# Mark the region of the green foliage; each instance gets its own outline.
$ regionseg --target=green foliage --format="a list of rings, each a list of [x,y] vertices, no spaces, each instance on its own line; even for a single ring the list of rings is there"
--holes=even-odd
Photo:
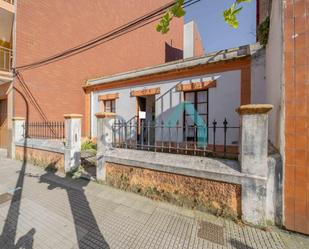
[[[259,25],[258,30],[258,41],[259,41],[261,45],[265,46],[267,44],[268,40],[269,32],[270,22],[270,18],[268,17]]]
[[[167,33],[169,31],[169,27],[171,20],[175,17],[179,18],[184,16],[186,12],[185,11],[183,7],[184,0],[175,0],[175,4],[168,10],[167,11],[161,19],[159,23],[156,28],[157,31],[162,33],[163,34]]]
[[[231,8],[226,9],[223,13],[223,15],[225,22],[229,24],[230,26],[234,28],[238,28],[239,23],[237,19],[237,15],[239,14],[243,7],[238,5],[241,5],[242,3],[251,2],[251,0],[237,0],[229,7]]]
[[[161,19],[156,28],[157,31],[163,34],[165,34],[170,30],[169,26],[171,21],[175,17],[179,18],[184,16],[186,12],[185,11],[183,7],[184,1],[185,0],[175,0],[175,4],[168,10],[166,12]],[[242,5],[240,4],[251,2],[251,0],[236,0],[230,7],[223,12],[223,15],[225,22],[234,28],[238,28],[239,23],[237,19],[237,15],[239,14],[243,7],[239,5]]]
[[[81,166],[78,167],[73,169],[70,172],[66,173],[67,178],[68,177],[72,177],[70,178],[76,179],[80,178],[85,171],[85,169]]]
[[[96,150],[97,148],[96,144],[94,143],[90,140],[86,140],[86,141],[82,143],[81,148],[82,151],[89,150]]]

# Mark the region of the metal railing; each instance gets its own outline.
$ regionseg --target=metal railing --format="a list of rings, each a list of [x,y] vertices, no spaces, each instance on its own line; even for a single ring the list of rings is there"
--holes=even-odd
[[[50,139],[63,140],[65,137],[65,125],[63,121],[56,121],[54,122],[30,122],[25,124],[23,128],[24,128],[24,137],[28,138],[43,139]]]
[[[12,67],[12,49],[10,49],[0,46],[0,70],[9,71],[11,71]]]
[[[228,126],[227,120],[225,119],[220,127],[214,119],[211,126],[204,125],[200,126],[196,125],[181,124],[178,122],[175,124],[161,122],[157,123],[141,121],[132,121],[127,122],[119,120],[115,120],[112,126],[112,145],[116,148],[122,148],[143,150],[181,154],[230,158],[237,158],[238,152],[239,126]]]

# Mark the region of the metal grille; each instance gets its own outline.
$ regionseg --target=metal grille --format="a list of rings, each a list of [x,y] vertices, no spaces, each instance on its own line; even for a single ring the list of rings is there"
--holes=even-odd
[[[202,239],[208,240],[209,241],[220,245],[224,245],[224,228],[221,226],[208,222],[204,221],[200,221],[199,224],[200,227],[199,228],[197,236]]]
[[[239,127],[228,126],[228,122],[226,118],[220,127],[214,119],[212,126],[203,125],[205,126],[190,125],[186,124],[182,126],[178,121],[175,126],[170,123],[166,124],[162,121],[158,123],[156,122],[147,122],[144,120],[136,120],[127,122],[120,120],[115,120],[112,128],[113,132],[112,143],[114,147],[119,148],[136,149],[152,151],[203,156],[216,156],[228,158],[237,158],[238,150],[237,141],[231,142],[229,136],[236,137],[238,140],[239,132]]]
[[[30,122],[25,124],[24,127],[24,136],[28,138],[45,139],[64,139],[65,137],[65,126],[64,122],[60,121],[57,121],[53,122]]]

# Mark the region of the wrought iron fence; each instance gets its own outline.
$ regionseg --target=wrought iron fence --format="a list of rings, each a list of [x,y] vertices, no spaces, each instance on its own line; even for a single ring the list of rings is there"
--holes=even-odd
[[[3,47],[0,46],[0,70],[9,71],[11,71],[12,67],[12,50],[7,48]]]
[[[56,121],[54,122],[29,122],[24,125],[24,137],[28,138],[43,139],[54,139],[61,140],[65,138],[65,125],[63,121]]]
[[[228,158],[237,158],[238,154],[239,126],[229,126],[226,118],[220,126],[215,119],[212,123],[212,126],[203,125],[203,126],[176,123],[176,124],[160,122],[133,121],[126,122],[121,120],[115,120],[112,126],[112,145],[116,148],[122,148],[144,150],[159,152],[205,156],[212,156]]]

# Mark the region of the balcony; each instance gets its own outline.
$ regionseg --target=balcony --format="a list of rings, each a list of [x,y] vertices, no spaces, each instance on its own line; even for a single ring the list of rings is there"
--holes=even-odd
[[[12,50],[7,48],[3,47],[0,46],[0,70],[3,71],[10,72],[12,68]]]
[[[12,81],[13,77],[12,72],[12,50],[7,48],[3,47],[0,46],[0,83]]]
[[[14,0],[3,0],[3,1],[8,3],[14,5]]]
[[[14,11],[14,6],[15,0],[0,0],[0,9],[2,9],[8,11],[12,13],[14,13],[15,9]]]

